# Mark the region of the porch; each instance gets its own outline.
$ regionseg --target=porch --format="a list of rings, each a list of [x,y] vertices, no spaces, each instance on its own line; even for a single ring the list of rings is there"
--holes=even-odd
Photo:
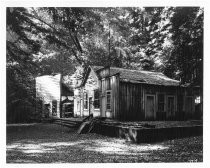
[[[132,121],[126,122],[120,121],[104,118],[96,117],[89,120],[86,118],[54,118],[53,121],[55,123],[63,126],[70,127],[79,128],[81,133],[93,132],[99,134],[114,137],[122,138],[136,143],[161,141],[170,139],[174,139],[193,136],[202,135],[203,133],[203,120],[174,121],[146,121],[130,122]],[[86,131],[81,131],[84,127]],[[86,128],[83,126],[86,125]]]

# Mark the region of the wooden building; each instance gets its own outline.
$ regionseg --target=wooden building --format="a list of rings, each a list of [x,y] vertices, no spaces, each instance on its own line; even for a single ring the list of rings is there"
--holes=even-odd
[[[36,80],[36,101],[37,99],[36,106],[36,111],[41,114],[43,118],[56,117],[60,117],[58,118],[64,117],[68,117],[73,116],[73,96],[74,96],[72,88],[65,84],[64,79],[61,75],[62,74],[58,74],[54,75],[47,75],[36,77],[35,82]]]
[[[196,115],[200,117],[202,111],[196,112],[196,104],[201,104],[199,86],[198,88],[186,86],[181,86],[179,81],[171,79],[159,72],[142,71],[111,67],[90,66],[86,70],[82,79],[78,79],[78,83],[74,91],[74,116],[87,116],[89,115],[105,117],[114,119],[127,120],[160,120],[181,119],[194,118]]]

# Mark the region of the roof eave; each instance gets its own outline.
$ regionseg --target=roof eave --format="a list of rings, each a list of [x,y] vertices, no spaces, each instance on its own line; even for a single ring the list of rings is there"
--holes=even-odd
[[[167,84],[159,84],[153,83],[143,82],[132,80],[134,81],[130,80],[126,80],[120,79],[121,82],[132,83],[136,84],[140,84],[153,85],[164,86],[173,87],[177,87],[181,85],[179,84],[173,84],[175,85]]]

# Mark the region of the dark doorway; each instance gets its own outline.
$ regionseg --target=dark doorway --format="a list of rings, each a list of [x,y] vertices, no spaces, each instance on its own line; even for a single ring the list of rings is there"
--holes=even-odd
[[[44,118],[49,118],[50,108],[50,104],[44,104],[44,108],[43,115]]]

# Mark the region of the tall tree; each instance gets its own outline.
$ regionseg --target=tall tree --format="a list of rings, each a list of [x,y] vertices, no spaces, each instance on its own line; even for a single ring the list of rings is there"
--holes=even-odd
[[[33,79],[34,81],[34,72],[35,66],[32,60],[33,60],[32,54],[38,53],[40,46],[39,41],[33,39],[32,36],[38,33],[37,29],[37,25],[28,17],[28,11],[24,8],[7,8],[7,20],[6,29],[7,37],[6,41],[7,69],[7,121],[11,121],[15,115],[15,111],[18,113],[23,112],[28,107],[33,107],[34,90],[35,90],[34,84]],[[26,112],[25,116],[28,114]]]
[[[202,85],[203,63],[203,9],[198,7],[156,7],[134,8],[54,8],[7,8],[7,97],[8,107],[14,107],[20,102],[31,102],[34,96],[34,92],[32,88],[35,76],[60,72],[65,75],[74,71],[75,65],[106,65],[136,69],[155,70],[163,72],[168,76],[177,79],[181,79],[182,83],[191,83],[197,85]]]
[[[176,65],[179,69],[180,72],[179,75],[182,79],[182,83],[189,83],[202,85],[203,62],[203,9],[198,7],[188,7],[182,8],[177,7],[179,8],[175,8],[173,17],[171,21],[172,23],[172,29],[171,29],[173,34],[172,38],[175,46],[173,52],[172,56],[175,57],[176,61]]]

